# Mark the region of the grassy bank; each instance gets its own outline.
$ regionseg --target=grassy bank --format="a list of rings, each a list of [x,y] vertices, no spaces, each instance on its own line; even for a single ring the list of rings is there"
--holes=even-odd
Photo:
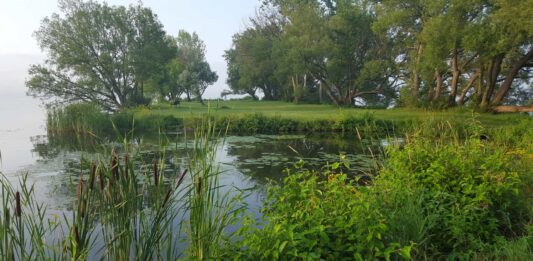
[[[304,104],[298,104],[276,101],[253,101],[240,100],[236,101],[210,101],[208,106],[204,106],[197,102],[184,102],[177,106],[172,106],[164,104],[150,107],[144,107],[133,110],[133,113],[140,118],[150,115],[155,116],[163,115],[184,119],[196,118],[210,111],[210,115],[220,118],[242,118],[254,114],[260,114],[270,118],[292,119],[300,122],[325,120],[330,121],[339,121],[347,117],[361,118],[368,114],[372,115],[375,119],[386,121],[399,122],[423,120],[430,118],[437,120],[448,120],[455,121],[470,117],[475,114],[482,123],[487,126],[502,126],[518,120],[521,116],[514,114],[493,114],[487,113],[479,114],[467,109],[439,110],[415,109],[404,108],[392,109],[372,109],[340,108],[334,105]]]
[[[370,109],[340,108],[329,105],[296,105],[291,103],[262,101],[211,101],[207,107],[196,102],[185,102],[178,106],[172,106],[164,104],[147,107],[143,106],[111,115],[100,112],[98,108],[89,104],[76,104],[50,112],[48,119],[48,130],[52,133],[77,133],[82,132],[95,134],[99,136],[117,132],[123,133],[133,129],[138,133],[164,131],[179,131],[196,126],[201,118],[208,114],[222,124],[229,124],[229,131],[233,133],[268,133],[291,132],[352,132],[369,130],[373,132],[378,131],[383,135],[407,133],[411,126],[424,122],[430,119],[434,121],[448,121],[461,125],[470,120],[476,121],[485,127],[491,128],[511,125],[529,117],[525,115],[513,114],[481,114],[466,110],[433,111],[418,109]]]

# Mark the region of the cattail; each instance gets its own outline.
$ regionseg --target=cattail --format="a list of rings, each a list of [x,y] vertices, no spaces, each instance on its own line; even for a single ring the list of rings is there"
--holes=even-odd
[[[113,153],[111,163],[111,171],[112,175],[115,180],[118,179],[118,164],[117,157],[115,153]]]
[[[81,201],[82,197],[83,189],[83,179],[84,178],[80,177],[77,188],[76,192],[78,200],[79,201]]]
[[[10,212],[9,208],[7,208],[5,214],[5,216],[6,224],[10,224]]]
[[[179,178],[177,182],[176,188],[178,188],[180,186],[183,181],[185,176],[188,171],[188,169],[185,169]]]
[[[154,158],[153,165],[153,171],[154,185],[157,186],[158,186],[158,175],[157,162]]]
[[[124,171],[124,176],[126,180],[127,180],[129,173],[128,174],[129,168],[129,158],[127,154],[125,155],[124,156],[124,162],[125,166]]]
[[[96,164],[93,162],[92,164],[90,178],[89,182],[89,186],[90,190],[93,190],[94,186],[94,184],[96,177]]]
[[[99,169],[98,171],[99,177],[99,187],[102,192],[104,188],[104,178],[102,170]]]
[[[201,176],[197,178],[197,185],[196,190],[197,194],[201,194],[200,193],[202,190],[202,178]]]
[[[83,189],[83,185],[84,183],[83,178],[80,178],[77,188],[78,207],[78,211],[81,217],[83,218],[85,215],[84,206]]]
[[[76,245],[79,245],[80,241],[80,239],[78,229],[76,225],[73,225],[73,234]]]
[[[20,217],[21,215],[21,207],[20,192],[17,191],[15,195],[16,208],[15,209],[15,216]]]
[[[169,188],[167,192],[163,201],[162,206],[165,206],[169,199],[171,194],[172,190]]]

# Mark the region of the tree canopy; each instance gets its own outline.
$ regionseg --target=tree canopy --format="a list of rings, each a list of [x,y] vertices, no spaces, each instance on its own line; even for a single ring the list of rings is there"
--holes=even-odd
[[[126,6],[113,6],[95,1],[61,0],[59,4],[60,13],[51,15],[43,20],[35,35],[41,48],[48,54],[44,64],[30,66],[27,84],[31,95],[66,102],[84,101],[97,103],[107,110],[112,111],[131,106],[148,103],[150,94],[145,92],[145,83],[156,82],[157,88],[148,88],[147,92],[161,93],[166,99],[178,99],[183,92],[187,92],[188,98],[192,94],[200,99],[208,85],[216,81],[218,77],[210,68],[205,59],[205,46],[195,33],[191,34],[181,31],[177,39],[167,35],[157,17],[152,11],[141,4]],[[182,39],[188,36],[192,39],[191,46]],[[188,54],[196,51],[196,55]]]
[[[388,106],[396,99],[396,105],[446,107],[468,105],[484,109],[504,103],[525,102],[532,99],[533,53],[533,26],[529,17],[533,12],[533,0],[520,1],[514,0],[437,0],[433,1],[395,0],[266,0],[247,28],[233,37],[233,46],[225,54],[228,65],[228,84],[234,93],[255,95],[256,90],[262,90],[265,99],[324,101],[322,96],[328,97],[330,102],[339,105],[350,105],[354,104]]]

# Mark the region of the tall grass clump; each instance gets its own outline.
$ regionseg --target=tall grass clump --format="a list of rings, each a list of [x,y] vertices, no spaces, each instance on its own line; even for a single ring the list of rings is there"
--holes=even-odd
[[[447,122],[436,124],[419,126],[419,131],[406,135],[406,144],[401,147],[389,147],[385,167],[380,173],[374,184],[374,194],[391,225],[397,231],[390,235],[402,242],[410,240],[416,243],[415,257],[422,259],[433,259],[448,258],[471,259],[483,253],[490,253],[504,242],[530,236],[528,229],[532,221],[531,191],[533,187],[530,156],[522,150],[516,152],[515,147],[510,147],[489,139],[490,132],[473,123],[461,127],[465,128],[459,131]],[[522,141],[531,144],[533,136],[529,136]],[[467,137],[459,137],[460,131]]]
[[[193,260],[207,260],[223,258],[223,253],[220,249],[224,248],[230,241],[230,233],[227,229],[236,223],[238,215],[243,209],[240,203],[240,192],[220,185],[220,169],[216,157],[217,149],[223,145],[224,141],[219,139],[222,133],[223,129],[218,128],[215,121],[206,119],[201,122],[196,129],[194,135],[194,141],[192,147],[192,153],[189,157],[190,176],[192,181],[190,193],[188,195],[188,220],[185,221],[185,230],[187,235],[188,243],[187,253]]]
[[[13,186],[10,182],[7,177],[0,173],[0,181],[2,201],[2,205],[0,211],[0,256],[6,260],[46,260],[47,257],[53,255],[46,239],[57,228],[57,224],[52,220],[45,219],[46,211],[46,206],[37,202],[35,195],[35,188],[32,186],[28,186],[27,176],[23,176],[20,180],[17,186]]]
[[[145,107],[139,108],[136,115],[127,110],[110,113],[104,111],[97,104],[91,103],[75,103],[61,107],[49,108],[47,115],[47,129],[49,136],[59,136],[61,137],[70,135],[79,136],[88,135],[101,138],[108,137],[114,137],[117,131],[121,134],[130,132],[141,133],[145,133],[162,130],[167,131],[175,131],[182,128],[183,124],[182,120],[169,115],[163,115],[151,114],[149,109]]]
[[[62,107],[52,108],[48,110],[47,117],[47,129],[50,134],[72,134],[74,133],[98,135],[110,130],[110,116],[101,109],[97,104],[91,103],[75,103]]]

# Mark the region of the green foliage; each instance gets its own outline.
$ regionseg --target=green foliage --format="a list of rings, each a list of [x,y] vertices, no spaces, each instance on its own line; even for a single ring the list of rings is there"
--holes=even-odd
[[[387,259],[399,257],[409,258],[411,245],[401,245],[388,239],[389,226],[380,210],[374,207],[374,202],[367,197],[367,188],[360,187],[352,180],[348,179],[346,174],[342,174],[341,167],[342,163],[334,163],[320,172],[298,169],[296,173],[288,172],[281,186],[270,186],[267,192],[268,197],[263,211],[265,224],[258,225],[248,220],[240,232],[241,240],[237,242],[233,251],[243,259],[265,260],[280,259],[286,260],[292,259],[315,260],[319,259],[332,260],[365,260],[383,258]],[[296,168],[301,168],[304,162],[298,162]]]
[[[232,48],[227,51],[225,57],[228,64],[228,83],[235,93],[247,93],[254,96],[257,89],[262,91],[266,100],[281,99],[298,103],[302,101],[322,102],[322,96],[337,105],[352,106],[355,98],[362,99],[364,104],[389,104],[394,91],[389,77],[394,71],[393,60],[386,50],[386,42],[382,41],[372,30],[373,15],[365,4],[355,1],[339,1],[326,8],[321,1],[265,1],[256,16],[250,19],[251,26],[242,32],[234,35]]]
[[[109,130],[109,115],[103,112],[99,106],[93,103],[76,103],[60,108],[53,108],[48,111],[47,120],[47,130],[49,134],[58,133],[70,133],[93,134],[93,135],[102,133]]]
[[[359,177],[349,177],[342,171],[349,166],[342,161],[328,165],[319,171],[305,169],[303,161],[295,164],[295,172],[289,170],[282,184],[268,186],[263,221],[246,220],[233,247],[227,250],[238,254],[237,259],[303,259],[307,260],[322,259],[397,259],[402,258],[419,260],[436,259],[501,259],[528,260],[532,255],[531,225],[533,221],[533,209],[531,203],[531,191],[533,187],[533,178],[531,158],[532,132],[520,133],[525,130],[522,124],[509,128],[508,135],[520,135],[522,140],[514,144],[502,142],[512,137],[504,135],[490,140],[480,138],[481,134],[490,136],[498,131],[488,131],[473,123],[463,125],[456,129],[449,123],[435,122],[422,125],[406,136],[405,144],[389,145],[384,166],[372,180],[370,186],[358,186]]]
[[[61,108],[53,108],[48,111],[47,124],[47,130],[49,135],[90,135],[96,137],[112,136],[118,132],[121,135],[128,132],[139,133],[156,132],[160,130],[171,131],[175,131],[183,127],[183,120],[169,115],[152,115],[148,107],[138,107],[135,115],[127,110],[111,114],[102,111],[101,107],[92,103],[74,103]]]
[[[144,90],[144,82],[155,75],[173,56],[175,49],[167,39],[162,25],[152,11],[140,4],[127,7],[110,5],[93,1],[65,0],[60,2],[59,9],[62,15],[54,14],[43,20],[41,26],[35,33],[39,44],[43,50],[47,52],[48,57],[45,65],[34,65],[29,69],[30,79],[26,82],[31,95],[47,98],[58,98],[68,102],[80,101],[97,103],[109,112],[143,102]]]
[[[178,34],[176,40],[178,48],[178,54],[177,58],[179,62],[178,64],[172,64],[171,69],[172,85],[176,85],[181,92],[173,93],[170,94],[170,98],[176,99],[184,92],[187,96],[188,101],[190,101],[193,95],[202,103],[202,96],[208,86],[212,84],[218,80],[218,76],[215,72],[211,71],[209,64],[206,62],[205,53],[205,45],[195,32],[191,33],[181,30]]]
[[[412,191],[423,203],[418,211],[425,217],[424,226],[419,228],[423,233],[423,237],[416,241],[419,255],[432,257],[473,258],[477,253],[490,250],[493,245],[507,238],[522,236],[527,233],[526,226],[532,219],[531,205],[527,203],[530,199],[528,193],[533,185],[531,181],[532,173],[524,170],[530,169],[527,163],[529,156],[524,153],[510,153],[511,148],[490,141],[480,140],[480,132],[470,127],[470,136],[463,140],[452,134],[440,136],[425,136],[423,132],[407,137],[407,144],[401,148],[390,147],[385,169],[381,171],[375,185],[376,191],[384,191],[388,194],[397,189]],[[530,136],[525,142],[532,141]],[[380,195],[386,199],[388,195]]]

